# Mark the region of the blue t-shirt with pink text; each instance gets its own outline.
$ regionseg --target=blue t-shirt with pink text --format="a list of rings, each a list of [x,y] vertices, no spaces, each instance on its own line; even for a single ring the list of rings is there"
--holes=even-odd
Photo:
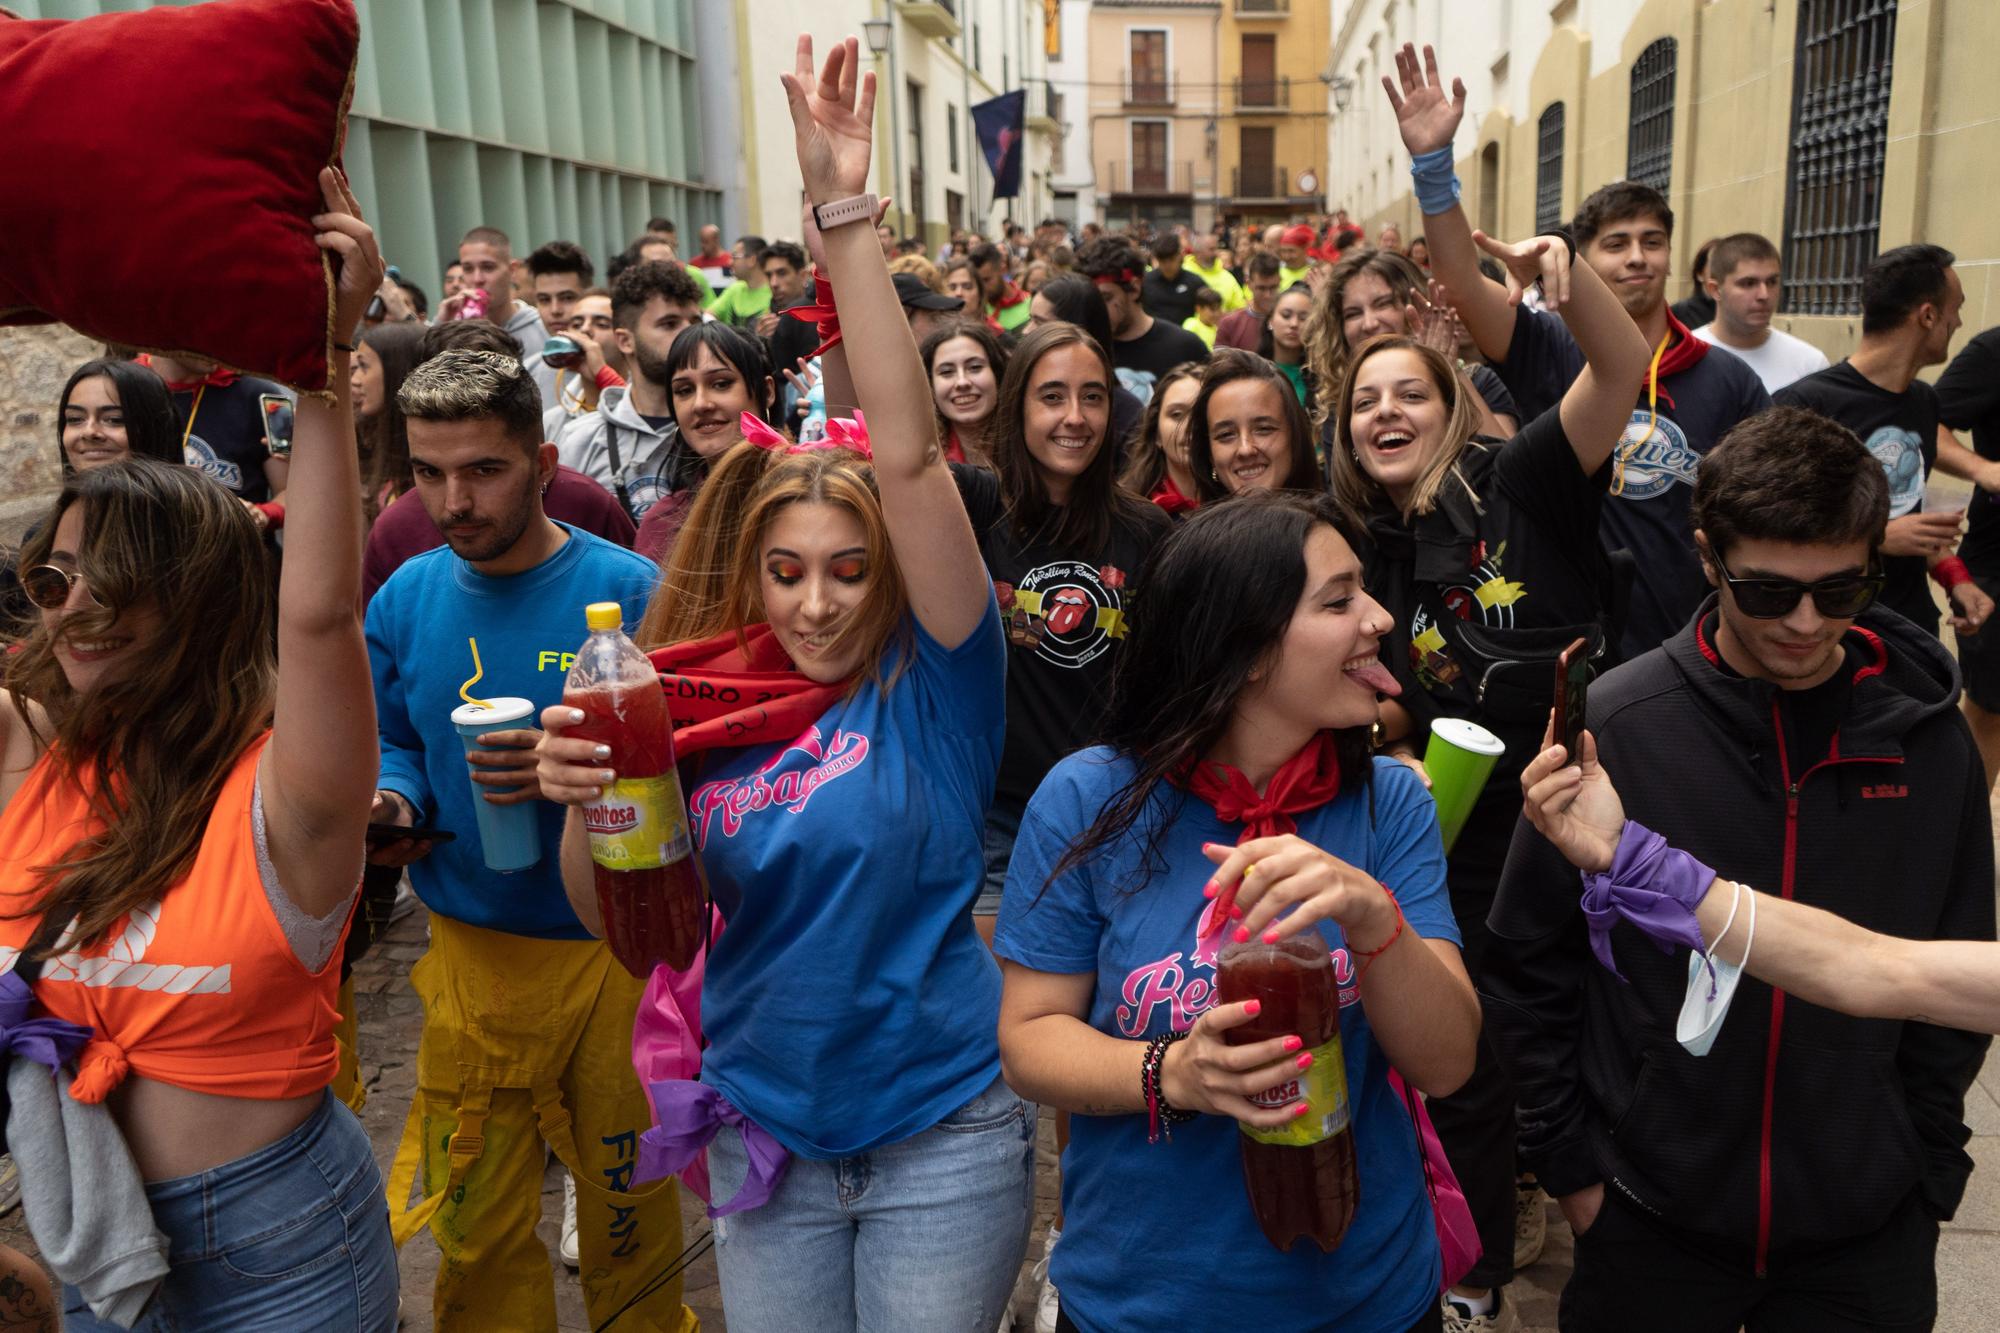
[[[796,1154],[821,1160],[859,1154],[928,1130],[997,1079],[998,969],[972,927],[970,910],[983,878],[983,829],[1003,746],[1006,649],[998,609],[990,597],[986,614],[965,642],[948,651],[909,619],[902,671],[887,688],[868,679],[791,742],[708,754],[688,788],[690,821],[711,889],[727,923],[707,964],[701,1012],[708,1039],[701,1078]]]
[[[1415,1131],[1361,1006],[1354,968],[1338,926],[1321,922],[1341,988],[1341,1029],[1359,1180],[1359,1208],[1342,1244],[1330,1255],[1304,1240],[1283,1254],[1266,1241],[1247,1200],[1236,1121],[1209,1114],[1174,1129],[1171,1141],[1148,1144],[1146,1115],[1074,1116],[1063,1166],[1064,1231],[1050,1266],[1065,1311],[1082,1333],[1186,1326],[1193,1310],[1234,1326],[1302,1333],[1402,1333],[1438,1300],[1439,1249]],[[1204,842],[1236,843],[1242,827],[1224,824],[1207,804],[1170,787],[1156,791],[1132,834],[1049,883],[1053,868],[1131,776],[1132,761],[1100,746],[1061,760],[1031,799],[1014,847],[995,939],[996,954],[1041,972],[1096,976],[1087,1022],[1111,1036],[1137,1041],[1190,1026],[1214,1001],[1217,937],[1197,944],[1212,863],[1201,853]],[[1410,927],[1425,938],[1460,942],[1445,890],[1445,866],[1432,800],[1412,771],[1397,762],[1377,760],[1371,787],[1298,816],[1298,835],[1394,888]],[[1159,819],[1167,819],[1150,879],[1135,893],[1146,838]]]

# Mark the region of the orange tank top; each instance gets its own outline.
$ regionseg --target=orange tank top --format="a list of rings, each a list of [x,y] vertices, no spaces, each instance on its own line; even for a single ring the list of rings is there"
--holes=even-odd
[[[260,872],[251,817],[259,761],[270,735],[266,731],[236,761],[222,786],[188,875],[114,925],[106,941],[84,951],[69,949],[45,961],[32,989],[51,1015],[94,1029],[71,1090],[79,1101],[100,1102],[129,1072],[201,1093],[277,1100],[305,1095],[328,1086],[338,1065],[334,1031],[341,947],[314,973],[296,958],[271,905]],[[45,753],[0,816],[0,913],[20,912],[37,893],[33,868],[51,863],[96,827],[82,789]],[[9,971],[39,922],[39,917],[0,918],[0,972]]]

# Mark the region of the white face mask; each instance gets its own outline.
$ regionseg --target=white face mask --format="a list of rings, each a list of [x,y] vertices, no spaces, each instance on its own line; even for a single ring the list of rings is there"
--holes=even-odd
[[[1695,1058],[1707,1055],[1721,1029],[1754,944],[1756,914],[1754,891],[1750,895],[1749,927],[1741,964],[1717,960],[1713,943],[1705,954],[1690,953],[1688,988],[1676,1028],[1677,1041]],[[1718,943],[1727,936],[1745,893],[1742,884],[1733,884],[1735,892],[1730,913],[1714,940]]]

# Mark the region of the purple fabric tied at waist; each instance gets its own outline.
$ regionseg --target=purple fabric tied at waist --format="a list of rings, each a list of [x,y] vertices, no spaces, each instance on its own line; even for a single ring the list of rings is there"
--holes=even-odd
[[[713,1219],[760,1206],[767,1201],[782,1180],[789,1162],[789,1153],[774,1137],[757,1125],[713,1087],[691,1080],[664,1080],[651,1083],[649,1091],[659,1124],[641,1134],[634,1180],[636,1184],[682,1173],[726,1125],[740,1131],[748,1159],[748,1175],[736,1194],[721,1206],[709,1205],[708,1216]]]
[[[1662,952],[1671,953],[1677,946],[1704,952],[1705,944],[1694,912],[1716,873],[1689,854],[1670,847],[1665,838],[1628,819],[1624,827],[1609,871],[1583,874],[1582,910],[1586,918],[1591,948],[1602,965],[1625,981],[1614,963],[1610,941],[1611,929],[1621,917],[1650,938]]]
[[[34,995],[28,983],[12,970],[0,976],[0,1056],[19,1055],[59,1071],[64,1064],[74,1060],[93,1034],[91,1029],[53,1017],[27,1018]],[[0,1061],[0,1073],[4,1073],[4,1061]]]

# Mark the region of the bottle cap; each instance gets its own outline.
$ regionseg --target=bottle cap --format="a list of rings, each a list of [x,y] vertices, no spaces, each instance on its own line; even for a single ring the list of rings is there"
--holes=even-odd
[[[592,631],[617,630],[622,627],[623,609],[619,602],[599,602],[586,605],[585,612],[587,627]]]

